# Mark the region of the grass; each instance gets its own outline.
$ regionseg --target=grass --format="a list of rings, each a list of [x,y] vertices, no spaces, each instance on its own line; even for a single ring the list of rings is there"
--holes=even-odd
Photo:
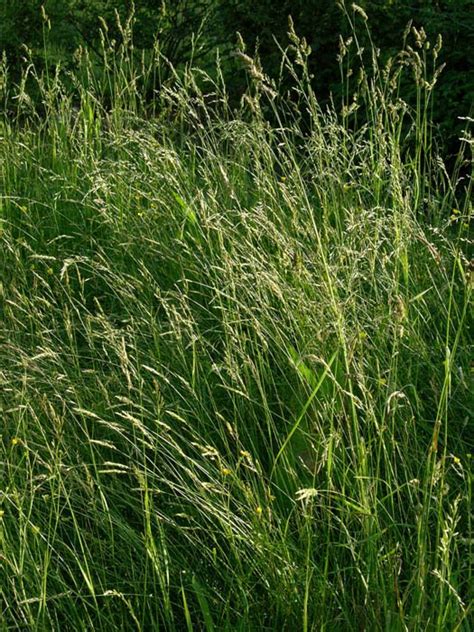
[[[0,375],[1,395],[0,580],[1,630],[386,630],[471,630],[473,618],[472,447],[472,263],[470,268],[471,179],[446,175],[430,134],[429,105],[432,89],[411,56],[419,83],[419,109],[412,114],[397,93],[405,66],[395,62],[391,71],[381,71],[375,54],[369,71],[363,71],[358,103],[347,95],[342,116],[333,108],[323,112],[310,88],[305,64],[306,46],[292,33],[295,62],[283,51],[283,64],[295,87],[285,96],[242,49],[239,56],[249,69],[249,87],[240,108],[231,109],[219,69],[214,78],[193,67],[173,76],[149,115],[141,83],[158,73],[155,65],[136,67],[126,37],[119,53],[98,72],[85,55],[75,74],[30,72],[16,88],[4,73],[5,114],[0,124],[1,198]]]

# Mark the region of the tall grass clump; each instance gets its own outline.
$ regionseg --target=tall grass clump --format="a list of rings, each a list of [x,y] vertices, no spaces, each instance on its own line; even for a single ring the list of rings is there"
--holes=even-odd
[[[94,66],[85,51],[79,52],[75,73],[54,69],[41,73],[29,65],[19,85],[10,84],[6,63],[1,67],[4,113],[1,123],[0,378],[1,391],[0,584],[2,630],[386,630],[470,630],[473,618],[472,449],[472,262],[470,258],[471,182],[468,171],[472,144],[468,130],[456,172],[448,176],[431,133],[429,112],[437,70],[423,34],[413,30],[401,55],[383,66],[375,50],[368,60],[355,48],[359,80],[342,104],[323,111],[312,90],[306,63],[310,47],[290,28],[291,48],[281,52],[286,91],[269,78],[241,41],[236,56],[248,70],[248,88],[238,108],[231,107],[219,64],[212,76],[190,65],[160,84],[160,68],[167,64],[156,47],[154,58],[137,60],[126,24],[119,50],[103,37],[103,65]],[[415,112],[404,103],[400,87],[412,71],[420,96]],[[347,77],[346,60],[357,40],[341,43],[341,76]],[[143,95],[157,87],[152,110]]]

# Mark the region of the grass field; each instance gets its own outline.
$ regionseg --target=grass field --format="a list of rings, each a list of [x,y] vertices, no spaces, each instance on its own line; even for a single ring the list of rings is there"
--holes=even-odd
[[[249,70],[249,86],[240,108],[231,109],[219,71],[212,77],[192,67],[175,76],[150,113],[145,107],[141,85],[158,71],[155,63],[137,68],[126,45],[99,74],[84,57],[75,75],[31,72],[16,89],[3,73],[3,94],[10,105],[0,123],[1,208],[0,363],[1,461],[0,500],[0,630],[262,631],[266,630],[471,631],[473,622],[472,448],[472,301],[470,137],[451,177],[444,170],[430,132],[431,77],[419,57],[410,57],[420,99],[413,113],[399,97],[401,63],[386,72],[374,66],[362,75],[358,100],[323,111],[312,93],[305,67],[306,45],[294,35],[295,64],[283,59],[295,88],[285,95],[242,50],[239,57]]]

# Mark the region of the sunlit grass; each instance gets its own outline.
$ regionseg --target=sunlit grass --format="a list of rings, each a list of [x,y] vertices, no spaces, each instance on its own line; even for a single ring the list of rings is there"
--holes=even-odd
[[[1,122],[0,374],[2,425],[0,537],[2,629],[61,630],[469,630],[472,613],[472,340],[469,333],[472,271],[469,261],[470,179],[454,187],[428,141],[427,95],[413,116],[415,152],[403,141],[407,112],[376,71],[361,92],[369,120],[355,129],[349,113],[322,112],[311,90],[304,65],[305,45],[291,34],[302,65],[285,63],[295,82],[295,92],[283,98],[254,61],[241,52],[250,74],[249,90],[237,112],[229,108],[224,84],[193,68],[177,75],[161,96],[154,118],[146,115],[139,79],[126,47],[100,77],[87,59],[75,77],[37,76],[33,86],[43,96],[40,114],[28,99],[29,82],[11,90],[15,108]]]

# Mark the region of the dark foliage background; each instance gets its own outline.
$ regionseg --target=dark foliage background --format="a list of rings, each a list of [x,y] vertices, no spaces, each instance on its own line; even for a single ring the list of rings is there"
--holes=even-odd
[[[288,44],[288,15],[292,16],[297,34],[305,37],[312,50],[309,61],[315,89],[323,105],[332,93],[337,103],[341,90],[337,58],[340,34],[348,38],[351,28],[349,21],[336,0],[191,0],[135,0],[133,28],[136,52],[150,50],[158,37],[161,52],[175,65],[181,66],[190,60],[211,67],[214,62],[213,51],[219,48],[231,96],[237,99],[245,84],[245,74],[231,54],[236,45],[236,31],[241,33],[250,51],[257,49],[265,72],[272,77],[278,77],[282,55],[276,42],[285,48]],[[446,63],[446,67],[439,79],[433,107],[433,118],[446,153],[454,152],[464,124],[458,117],[472,115],[474,96],[474,67],[472,62],[474,46],[474,3],[470,0],[360,0],[359,5],[367,14],[372,40],[382,51],[382,57],[393,55],[401,48],[405,29],[410,20],[417,29],[423,26],[432,45],[439,33],[444,41],[438,64]],[[10,73],[17,79],[28,55],[37,64],[61,65],[66,70],[74,65],[74,51],[80,46],[86,46],[100,65],[100,30],[107,24],[109,40],[119,43],[122,35],[117,25],[117,15],[124,22],[132,9],[132,0],[24,0],[20,1],[1,0],[0,27],[0,44],[7,57]],[[347,1],[346,6],[349,17],[354,20],[360,45],[368,50],[369,44],[363,18]],[[405,99],[413,99],[415,94],[408,89]],[[353,52],[354,66],[359,62]]]

